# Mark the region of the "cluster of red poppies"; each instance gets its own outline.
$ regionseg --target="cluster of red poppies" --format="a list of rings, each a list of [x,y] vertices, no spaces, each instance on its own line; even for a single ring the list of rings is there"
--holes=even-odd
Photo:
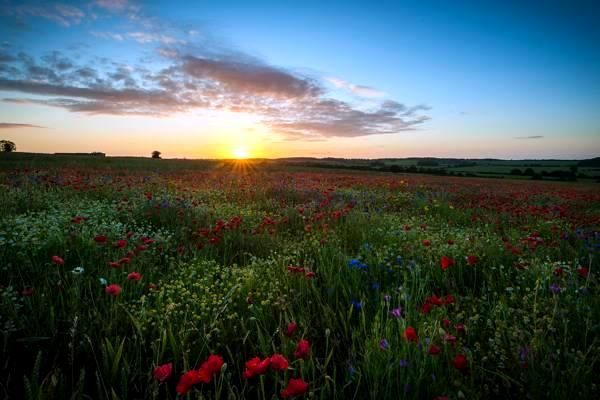
[[[314,278],[317,274],[313,271],[307,271],[305,267],[289,265],[287,268],[288,272],[293,275],[296,274],[303,275],[307,278]]]
[[[426,297],[424,304],[421,306],[420,311],[423,315],[429,314],[432,308],[444,306],[455,303],[455,296],[449,295],[440,298],[435,294],[427,298]]]
[[[190,370],[184,373],[180,378],[176,388],[177,394],[183,395],[187,393],[191,388],[193,386],[200,383],[204,383],[206,384],[210,383],[216,374],[221,371],[224,361],[222,357],[218,355],[210,355],[207,360],[202,363],[199,369]]]

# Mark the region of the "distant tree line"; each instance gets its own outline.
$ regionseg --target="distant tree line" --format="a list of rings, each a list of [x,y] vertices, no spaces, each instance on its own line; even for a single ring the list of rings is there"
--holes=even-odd
[[[535,180],[540,180],[545,177],[550,178],[567,181],[575,181],[579,178],[589,178],[586,174],[578,172],[578,165],[570,166],[568,170],[551,170],[553,171],[542,170],[538,172],[531,168],[526,168],[523,172],[520,168],[515,168],[510,171],[510,175],[519,176],[528,176]]]
[[[477,173],[463,172],[457,172],[444,168],[424,167],[415,165],[405,166],[393,164],[394,165],[388,165],[378,159],[368,164],[335,164],[323,162],[321,163],[308,163],[304,166],[311,167],[333,169],[366,171],[400,173],[425,174],[443,176],[472,177],[479,177],[484,176],[488,178],[502,179],[508,176],[528,177],[533,180],[541,180],[546,179],[566,181],[575,181],[579,178],[594,178],[583,173],[579,172],[577,165],[570,166],[568,170],[544,170],[537,172],[532,168],[527,168],[524,170],[517,168],[512,169],[508,174],[504,172],[491,172],[481,171]]]
[[[476,177],[478,175],[471,173],[458,172],[452,171],[448,171],[444,168],[432,168],[418,167],[415,165],[406,166],[394,165],[389,166],[377,161],[366,165],[351,165],[320,163],[314,163],[306,164],[306,166],[311,167],[333,169],[354,170],[380,172],[405,173],[420,173],[425,174],[447,176]],[[503,176],[495,176],[495,178],[503,178]]]
[[[600,167],[600,157],[597,157],[595,158],[584,160],[579,161],[578,164],[579,167]]]

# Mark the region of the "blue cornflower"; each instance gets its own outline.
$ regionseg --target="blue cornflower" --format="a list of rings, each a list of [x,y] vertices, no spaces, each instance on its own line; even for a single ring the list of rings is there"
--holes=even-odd
[[[381,350],[387,350],[389,347],[389,342],[384,338],[385,339],[381,339],[379,343],[379,346]]]

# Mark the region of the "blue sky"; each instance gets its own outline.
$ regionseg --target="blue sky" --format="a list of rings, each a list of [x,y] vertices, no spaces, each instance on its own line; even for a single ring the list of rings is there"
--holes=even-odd
[[[16,142],[21,151],[104,151],[110,154],[147,155],[154,147],[173,157],[226,157],[243,147],[251,156],[301,156],[392,157],[425,156],[528,158],[586,158],[600,154],[600,28],[596,22],[600,12],[598,2],[457,2],[437,1],[411,2],[278,2],[135,2],[123,0],[100,0],[87,2],[0,2],[0,135]]]

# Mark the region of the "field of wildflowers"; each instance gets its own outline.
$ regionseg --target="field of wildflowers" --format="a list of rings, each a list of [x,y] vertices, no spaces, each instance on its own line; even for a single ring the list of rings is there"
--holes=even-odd
[[[600,191],[591,185],[392,175],[222,169],[210,171],[134,171],[58,167],[44,170],[16,169],[0,171],[0,328],[2,332],[0,391],[1,397],[30,399],[129,398],[249,399],[307,398],[330,399],[600,399],[600,299],[599,295]]]

